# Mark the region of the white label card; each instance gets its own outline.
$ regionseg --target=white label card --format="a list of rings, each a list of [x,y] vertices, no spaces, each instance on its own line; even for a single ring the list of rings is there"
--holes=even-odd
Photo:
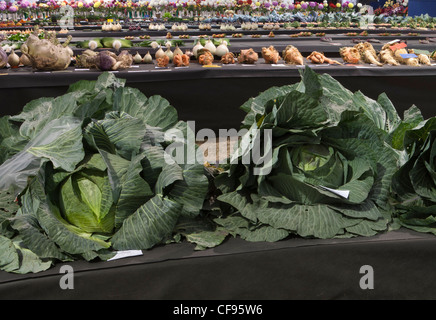
[[[319,186],[322,188],[333,193],[342,197],[346,199],[348,199],[350,192],[349,190],[337,190],[329,188],[323,186]]]
[[[120,251],[116,252],[115,256],[107,260],[108,261],[110,261],[124,258],[129,257],[135,256],[139,256],[143,254],[141,250],[123,250],[125,251]]]

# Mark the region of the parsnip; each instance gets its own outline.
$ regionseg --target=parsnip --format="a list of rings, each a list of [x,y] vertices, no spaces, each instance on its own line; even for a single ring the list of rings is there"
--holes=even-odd
[[[377,55],[374,55],[373,51],[371,50],[364,50],[362,54],[361,55],[363,59],[364,62],[372,64],[379,66],[383,66],[383,64],[377,59]]]
[[[400,64],[399,62],[395,60],[393,52],[391,49],[387,48],[388,49],[382,49],[380,52],[380,60],[383,64],[384,63],[395,66],[401,65]]]

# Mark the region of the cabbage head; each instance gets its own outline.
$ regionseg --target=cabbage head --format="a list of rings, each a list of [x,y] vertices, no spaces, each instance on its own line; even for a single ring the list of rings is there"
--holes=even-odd
[[[173,141],[165,135],[166,130],[177,129],[186,133],[186,123],[179,121],[176,109],[165,99],[159,96],[146,97],[137,89],[123,86],[126,82],[110,73],[102,73],[96,81],[83,80],[71,85],[67,93],[58,97],[37,99],[28,103],[19,115],[0,117],[0,224],[0,269],[17,273],[40,272],[60,261],[89,260],[106,260],[112,257],[120,250],[147,250],[159,244],[187,239],[202,248],[218,244],[221,238],[213,238],[213,225],[202,222],[207,220],[202,211],[203,204],[209,191],[209,177],[202,163],[186,164],[165,162],[165,150]],[[184,137],[179,137],[182,146],[186,147]],[[206,232],[207,239],[203,240],[202,231]]]
[[[73,174],[64,181],[60,187],[59,200],[61,213],[69,223],[87,232],[91,232],[111,233],[114,227],[115,207],[112,196],[111,187],[107,173],[94,170],[83,170]]]
[[[424,232],[436,234],[436,118],[434,117],[427,119],[423,118],[419,109],[415,108],[410,108],[406,114],[404,124],[394,132],[393,138],[397,141],[396,147],[400,150],[403,150],[406,154],[404,162],[393,177],[392,188],[394,194],[395,212],[395,220],[401,226],[420,232]]]
[[[305,237],[325,238],[367,236],[388,230],[392,215],[392,207],[389,202],[391,178],[399,165],[399,155],[390,144],[390,134],[401,121],[394,108],[385,95],[381,95],[376,102],[359,92],[352,93],[327,74],[318,75],[308,67],[301,73],[302,81],[293,85],[274,87],[247,101],[241,108],[247,113],[242,128],[249,130],[242,136],[230,162],[222,165],[214,181],[221,194],[217,197],[225,210],[229,207],[233,210],[231,214],[225,214],[214,220],[228,231],[254,241],[260,240],[275,241],[293,234]],[[255,157],[255,146],[259,146],[264,162]],[[251,162],[243,161],[252,155]]]

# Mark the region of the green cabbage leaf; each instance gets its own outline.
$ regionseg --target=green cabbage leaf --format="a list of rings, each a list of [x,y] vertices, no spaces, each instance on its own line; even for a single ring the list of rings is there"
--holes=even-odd
[[[138,90],[125,86],[125,80],[116,78],[112,73],[102,73],[96,81],[82,80],[71,85],[64,95],[52,98],[40,98],[27,103],[20,114],[0,118],[0,264],[0,269],[17,273],[38,272],[49,268],[59,261],[109,259],[119,250],[147,250],[157,245],[181,240],[185,238],[194,243],[200,243],[199,248],[214,245],[218,242],[206,243],[203,239],[203,234],[209,238],[212,228],[202,209],[209,190],[210,178],[202,163],[189,164],[165,161],[166,148],[174,142],[164,134],[168,129],[187,129],[186,123],[178,120],[177,111],[167,100],[159,96],[147,97]],[[185,136],[178,141],[187,148]],[[191,225],[189,230],[181,225]]]
[[[227,163],[221,164],[213,182],[221,192],[217,199],[221,204],[223,215],[214,221],[231,234],[255,241],[276,241],[292,235],[310,238],[337,238],[374,235],[380,232],[387,231],[392,220],[393,208],[389,200],[392,176],[401,164],[402,154],[392,146],[393,134],[403,122],[384,93],[376,100],[368,98],[359,91],[353,93],[327,74],[317,74],[307,66],[301,73],[301,82],[292,85],[271,88],[250,99],[240,107],[247,113],[240,129],[246,129]]]

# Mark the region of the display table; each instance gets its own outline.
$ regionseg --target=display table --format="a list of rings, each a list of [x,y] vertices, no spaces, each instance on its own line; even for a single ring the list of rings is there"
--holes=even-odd
[[[194,245],[186,242],[155,247],[138,256],[103,262],[92,262],[78,261],[66,264],[72,267],[74,278],[74,289],[60,289],[60,282],[65,273],[60,271],[62,263],[47,271],[35,274],[19,275],[0,272],[0,299],[109,299],[222,300],[345,299],[436,299],[436,287],[435,271],[436,236],[413,232],[404,228],[368,238],[360,238],[327,240],[294,238],[272,243],[244,241],[238,238],[229,238],[220,246],[202,251],[194,251]],[[372,283],[374,289],[361,287],[361,282]],[[362,268],[369,265],[371,273]],[[268,314],[264,307],[264,315]],[[159,310],[163,313],[169,310]]]
[[[127,80],[127,86],[139,88],[146,96],[160,95],[167,99],[177,109],[181,120],[196,121],[196,128],[226,129],[239,128],[245,114],[238,108],[248,99],[271,87],[291,84],[300,81],[301,66],[286,65],[282,63],[275,65],[265,64],[262,58],[255,65],[223,65],[216,63],[216,67],[204,67],[195,62],[186,68],[175,68],[159,69],[152,65],[136,65],[129,69],[116,72],[116,76]],[[405,66],[386,66],[380,67],[368,65],[318,65],[308,64],[317,72],[330,74],[352,92],[360,90],[369,97],[375,99],[383,92],[387,94],[400,114],[414,104],[421,109],[425,117],[435,116],[434,105],[434,82],[436,75],[436,66],[409,67]],[[82,79],[95,80],[102,73],[95,70],[84,70],[71,67],[67,70],[52,72],[34,72],[30,68],[4,69],[0,71],[0,92],[3,98],[0,115],[18,114],[26,103],[34,99],[45,96],[57,96],[65,93],[69,85]]]
[[[113,261],[99,262],[76,261],[57,265],[45,272],[22,275],[0,272],[0,299],[115,299],[216,300],[363,299],[436,299],[435,267],[436,236],[401,229],[367,238],[333,239],[329,240],[294,238],[272,243],[245,241],[239,238],[229,238],[220,246],[202,251],[194,251],[194,245],[186,242],[170,244],[143,251],[142,255]],[[196,129],[209,128],[213,130],[239,128],[245,114],[238,108],[248,99],[273,86],[289,85],[300,81],[300,72],[305,66],[286,65],[281,62],[275,65],[266,64],[262,58],[255,64],[223,65],[217,61],[212,67],[204,67],[193,61],[189,67],[177,68],[171,65],[167,68],[158,68],[153,64],[142,64],[114,73],[117,77],[126,79],[126,86],[140,89],[146,96],[160,95],[168,100],[178,111],[180,120],[195,121]],[[425,118],[436,116],[434,108],[436,66],[410,67],[406,66],[338,65],[322,65],[306,64],[317,72],[329,74],[353,92],[360,90],[366,96],[375,99],[382,93],[386,93],[400,114],[414,104],[421,109]],[[0,116],[19,114],[26,103],[40,97],[56,97],[66,93],[68,86],[80,80],[96,80],[102,72],[72,67],[66,70],[53,72],[34,71],[30,68],[0,69],[0,90],[2,101]],[[330,43],[320,43],[319,39],[297,39],[289,42],[309,52],[313,50],[337,52],[342,45],[351,45],[350,39],[338,36]],[[60,283],[64,274],[59,271],[66,265],[72,267],[74,278],[74,289],[61,289]],[[362,266],[368,266],[373,271],[374,289],[363,289],[360,282],[366,274],[361,272]],[[236,49],[254,47],[258,49],[269,42],[248,41],[232,42]],[[287,44],[277,37],[273,42],[279,49]],[[408,40],[409,45],[418,45],[417,40]]]

